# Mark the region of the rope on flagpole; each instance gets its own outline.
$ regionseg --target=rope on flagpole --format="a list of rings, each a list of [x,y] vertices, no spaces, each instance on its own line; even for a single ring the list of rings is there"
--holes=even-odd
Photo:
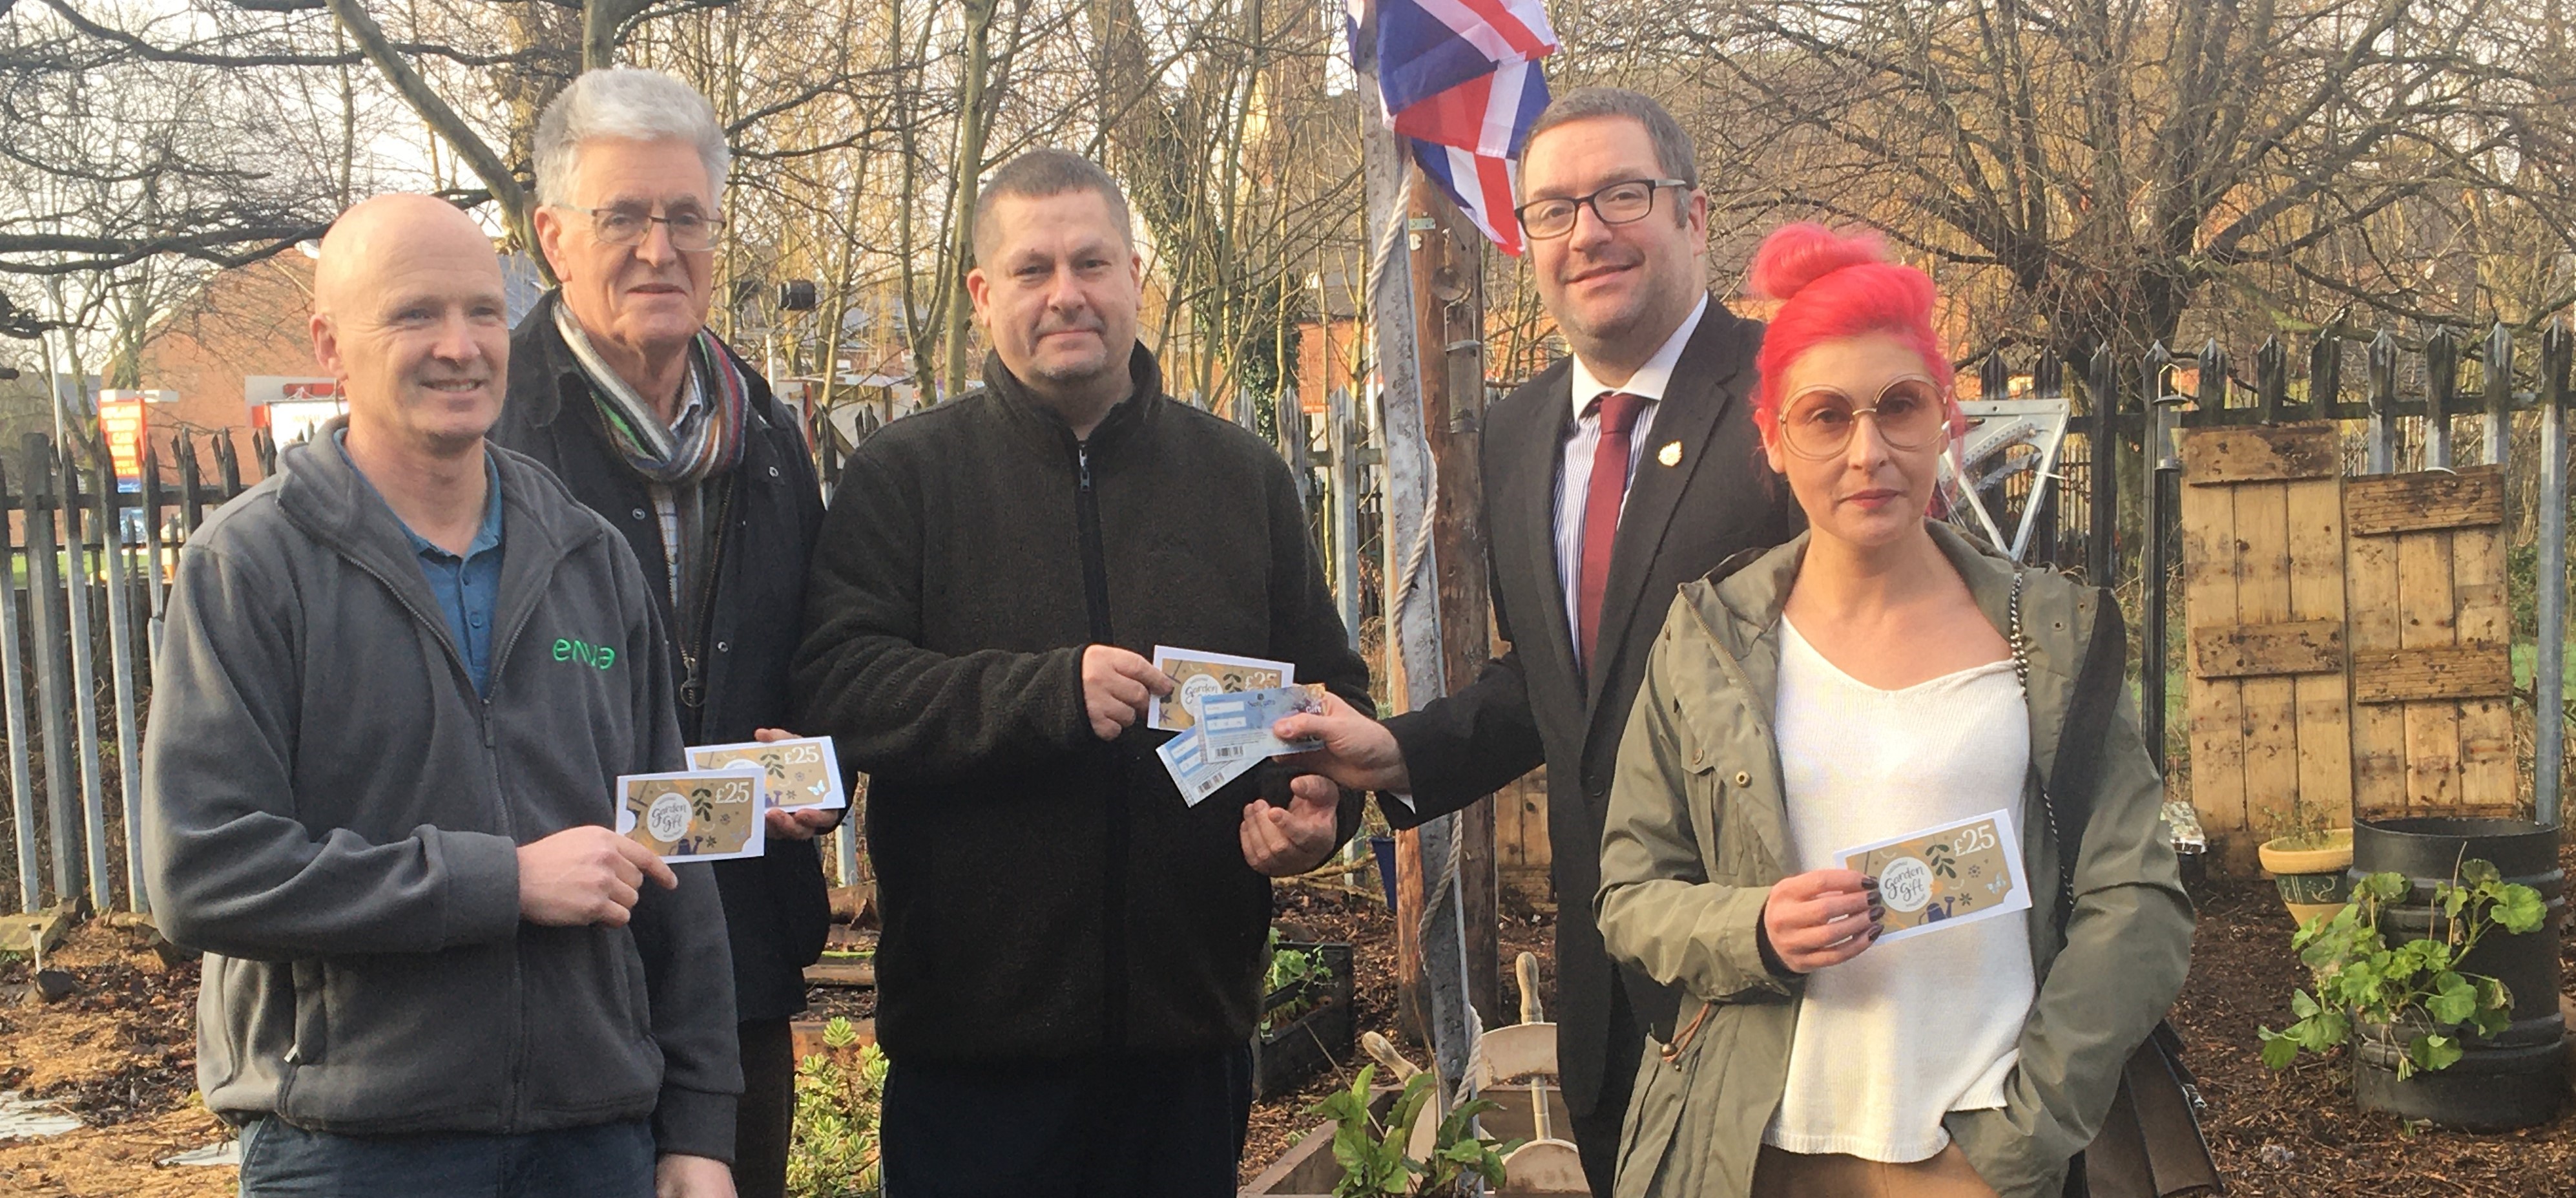
[[[1439,508],[1438,464],[1425,439],[1413,444],[1424,482],[1423,510],[1410,544],[1405,547],[1398,579],[1394,617],[1389,622],[1391,636],[1421,592],[1421,582],[1433,544],[1433,532]],[[1400,246],[1405,246],[1407,206],[1400,192],[1386,217],[1368,264],[1368,294],[1383,311],[1389,297],[1382,294],[1388,278],[1386,267]],[[1412,296],[1399,297],[1406,309],[1411,306]],[[1417,395],[1419,386],[1417,349]],[[1383,393],[1380,412],[1384,412]]]

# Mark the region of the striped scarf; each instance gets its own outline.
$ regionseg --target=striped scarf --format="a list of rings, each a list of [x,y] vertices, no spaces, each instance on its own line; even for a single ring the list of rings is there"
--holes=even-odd
[[[628,465],[649,481],[671,487],[690,486],[732,469],[742,458],[749,388],[744,376],[712,331],[702,328],[693,340],[693,376],[708,389],[706,408],[674,430],[630,385],[605,364],[567,307],[558,300],[552,309],[555,326],[591,384],[591,392],[613,441]]]

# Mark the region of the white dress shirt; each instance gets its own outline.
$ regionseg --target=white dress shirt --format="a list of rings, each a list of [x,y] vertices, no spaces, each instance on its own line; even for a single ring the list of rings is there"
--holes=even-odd
[[[1602,382],[1576,354],[1570,374],[1570,397],[1574,421],[1564,441],[1553,506],[1556,560],[1570,639],[1578,656],[1584,651],[1579,620],[1579,596],[1585,511],[1601,429],[1595,401],[1605,393],[1622,392],[1646,400],[1630,428],[1629,477],[1632,487],[1635,472],[1648,447],[1651,430],[1681,354],[1700,323],[1709,302],[1705,294],[1667,340],[1624,384],[1614,387]]]

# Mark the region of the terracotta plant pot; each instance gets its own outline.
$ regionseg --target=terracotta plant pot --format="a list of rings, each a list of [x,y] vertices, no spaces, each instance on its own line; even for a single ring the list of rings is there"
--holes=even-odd
[[[2304,926],[2311,918],[2330,917],[2346,906],[2351,884],[2346,873],[2353,859],[2353,832],[2348,828],[2327,830],[2323,844],[2305,843],[2293,847],[2291,837],[2276,838],[2259,846],[2258,855],[2262,868],[2274,876],[2278,893],[2294,920]]]

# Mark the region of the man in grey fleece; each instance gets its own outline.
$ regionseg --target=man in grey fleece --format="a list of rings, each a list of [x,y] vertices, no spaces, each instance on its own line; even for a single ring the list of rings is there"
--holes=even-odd
[[[199,1084],[209,1109],[242,1126],[244,1195],[729,1196],[735,1097],[740,1088],[725,924],[705,865],[668,866],[610,829],[615,776],[683,767],[658,611],[626,542],[532,461],[483,442],[502,402],[508,341],[500,274],[488,239],[457,209],[427,196],[382,196],[351,207],[323,241],[311,325],[318,361],[341,382],[350,415],[282,456],[280,472],[221,509],[183,550],[165,625],[142,773],[147,880],[165,934],[206,952],[199,1013]]]

